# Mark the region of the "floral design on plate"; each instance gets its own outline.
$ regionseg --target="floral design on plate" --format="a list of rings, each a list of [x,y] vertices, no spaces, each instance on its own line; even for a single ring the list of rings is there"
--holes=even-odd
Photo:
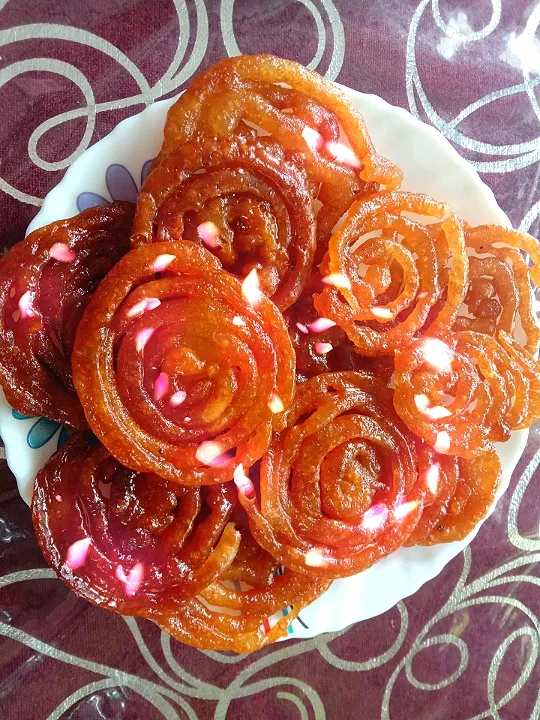
[[[15,420],[37,420],[31,426],[26,438],[28,447],[36,450],[42,447],[51,440],[60,427],[57,443],[57,449],[60,449],[69,438],[70,432],[67,427],[60,424],[45,417],[27,416],[20,413],[12,409],[12,415]]]
[[[112,200],[110,200],[97,193],[91,192],[83,192],[77,196],[77,207],[80,212],[89,208],[101,205],[108,205],[111,201],[128,201],[136,204],[138,187],[130,171],[123,165],[119,163],[115,163],[108,166],[105,177],[107,190]],[[144,182],[152,164],[152,160],[148,160],[142,165],[140,176],[140,187]]]

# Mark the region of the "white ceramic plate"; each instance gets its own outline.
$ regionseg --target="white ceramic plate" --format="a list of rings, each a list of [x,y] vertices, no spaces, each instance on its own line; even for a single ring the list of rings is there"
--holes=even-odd
[[[416,120],[408,112],[390,105],[378,97],[342,88],[363,114],[376,149],[404,170],[404,189],[428,193],[438,200],[448,201],[459,216],[472,224],[497,223],[509,226],[509,221],[497,205],[491,190],[481,182],[476,172],[435,129]],[[166,113],[174,99],[155,103],[136,116],[124,120],[106,137],[90,148],[75,161],[59,184],[47,195],[42,208],[29,227],[28,232],[53,221],[71,216],[84,207],[113,199],[134,199],[150,160],[158,153],[162,140],[162,130]],[[432,547],[402,548],[358,576],[336,581],[326,593],[302,613],[301,622],[294,620],[289,637],[310,637],[323,632],[339,630],[353,623],[381,614],[439,574],[446,564],[466,547],[477,533],[477,527],[464,541]],[[62,428],[44,418],[23,418],[12,412],[2,395],[0,399],[0,431],[6,447],[7,461],[17,480],[22,497],[29,503],[35,475],[62,440]],[[505,476],[496,499],[506,490],[512,472],[526,444],[527,431],[513,433],[510,440],[499,448]]]

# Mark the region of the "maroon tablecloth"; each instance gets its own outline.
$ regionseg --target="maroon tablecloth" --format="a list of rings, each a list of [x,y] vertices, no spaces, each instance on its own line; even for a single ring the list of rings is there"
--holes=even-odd
[[[537,719],[540,714],[539,622],[540,578],[536,563],[540,557],[538,496],[539,432],[535,429],[507,493],[468,551],[413,597],[381,617],[338,633],[272,647],[247,658],[196,651],[171,641],[148,622],[136,622],[94,608],[67,591],[45,566],[33,535],[29,513],[4,462],[0,470],[0,717],[6,720],[56,718],[288,718],[461,720],[467,718]],[[230,53],[267,51],[300,61],[352,88],[377,94],[437,126],[480,171],[515,226],[536,233],[539,202],[540,111],[535,94],[540,75],[540,40],[535,38],[540,6],[532,0],[453,0],[297,0],[0,0],[0,245],[3,249],[22,238],[26,225],[74,157],[109,132],[119,120],[142,109],[146,103],[181,89],[192,74]]]

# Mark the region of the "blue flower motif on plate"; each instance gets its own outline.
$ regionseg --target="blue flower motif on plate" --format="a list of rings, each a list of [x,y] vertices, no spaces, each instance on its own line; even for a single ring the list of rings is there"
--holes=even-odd
[[[71,433],[66,427],[55,421],[50,420],[45,417],[26,416],[12,409],[12,415],[15,420],[24,420],[35,419],[36,421],[32,425],[27,435],[27,444],[30,449],[38,449],[44,446],[55,434],[60,426],[61,428],[57,443],[57,449],[61,448],[68,438]]]
[[[113,201],[127,201],[135,203],[137,198],[138,186],[131,173],[123,164],[115,163],[107,167],[105,178],[108,193]],[[79,212],[92,207],[103,205],[107,205],[112,201],[94,192],[83,192],[77,196],[77,207]],[[142,185],[147,176],[151,166],[152,160],[148,160],[142,165],[140,176],[140,185]]]

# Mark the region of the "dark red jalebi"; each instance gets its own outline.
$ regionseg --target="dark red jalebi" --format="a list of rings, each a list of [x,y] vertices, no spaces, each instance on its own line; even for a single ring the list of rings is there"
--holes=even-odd
[[[90,448],[83,434],[75,434],[37,476],[32,505],[35,530],[47,560],[60,577],[81,595],[95,604],[106,606],[126,614],[140,614],[153,605],[159,609],[166,600],[177,601],[198,593],[219,577],[235,558],[241,536],[228,521],[233,507],[234,497],[226,485],[205,489],[184,487],[149,474],[138,474],[122,466],[100,445]]]
[[[393,356],[368,357],[358,353],[353,343],[340,326],[327,318],[321,318],[315,308],[313,300],[315,294],[322,292],[325,286],[319,273],[315,271],[308,281],[302,295],[294,305],[284,314],[296,357],[296,374],[299,382],[324,372],[333,372],[351,370],[372,372],[385,381],[389,380],[393,372]]]
[[[67,220],[57,221],[35,231],[8,251],[0,263],[0,380],[9,403],[18,411],[27,415],[44,415],[51,419],[80,428],[86,427],[84,413],[73,387],[71,369],[71,354],[78,322],[96,286],[117,261],[127,252],[134,208],[131,204],[118,202],[106,207],[94,207]]]
[[[220,260],[224,268],[243,278],[254,268],[258,273],[262,289],[283,310],[291,305],[299,296],[311,270],[315,249],[315,220],[311,189],[302,170],[284,159],[282,150],[276,146],[265,146],[238,138],[220,143],[213,141],[200,141],[183,147],[168,156],[150,173],[139,194],[132,238],[134,246],[149,242],[186,239],[205,243]]]
[[[188,486],[229,481],[239,464],[247,469],[263,455],[270,442],[273,416],[290,405],[294,382],[294,354],[281,314],[269,299],[221,269],[218,261],[210,252],[189,242],[147,244],[129,253],[114,267],[95,293],[78,328],[73,357],[74,382],[91,428],[114,456],[125,465],[139,471],[150,471]]]
[[[95,604],[129,615],[147,616],[183,641],[204,648],[250,652],[283,635],[299,610],[327,587],[327,583],[297,575],[289,571],[277,577],[269,573],[252,576],[257,587],[248,591],[231,590],[219,582],[228,575],[235,578],[234,563],[243,537],[231,521],[234,497],[230,487],[187,488],[152,475],[138,474],[122,466],[100,445],[91,448],[83,434],[76,434],[52,458],[36,479],[32,508],[35,531],[47,562],[76,593]],[[262,627],[263,622],[271,615],[291,606],[294,611],[281,618],[268,634]],[[198,594],[227,608],[242,611],[235,617],[222,611],[218,615],[197,598]]]
[[[392,394],[381,381],[366,373],[344,372],[321,374],[297,386],[295,402],[279,420],[278,431],[261,463],[260,498],[253,496],[245,484],[239,484],[239,498],[249,517],[252,534],[259,544],[288,568],[317,577],[336,578],[359,573],[403,544],[414,529],[421,515],[426,491],[423,479],[418,476],[414,440],[400,422],[392,409]]]
[[[321,269],[329,283],[322,293],[315,297],[315,306],[321,315],[334,321],[342,327],[363,355],[379,355],[390,354],[409,343],[424,326],[432,309],[446,287],[446,298],[430,328],[432,334],[446,330],[455,320],[466,290],[468,264],[461,225],[446,204],[437,202],[424,195],[396,191],[372,196],[352,204],[343,225],[331,236],[328,255]],[[413,213],[442,221],[436,229],[405,217],[402,213]],[[453,262],[449,271],[444,273],[448,254]]]

